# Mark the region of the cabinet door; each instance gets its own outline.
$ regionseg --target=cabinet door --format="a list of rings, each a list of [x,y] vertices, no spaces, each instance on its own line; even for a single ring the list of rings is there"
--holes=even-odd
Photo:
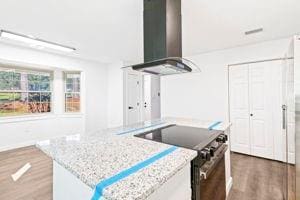
[[[274,85],[272,85],[272,72],[273,62],[263,62],[249,65],[249,96],[250,118],[250,133],[251,155],[253,155],[271,159],[273,159],[273,142],[272,121],[273,116],[272,114],[273,104],[276,98],[278,99],[279,96],[274,96],[275,92],[272,91],[276,90],[281,91]],[[280,109],[280,106],[277,108]]]
[[[229,85],[230,107],[230,120],[232,124],[230,135],[231,135],[231,150],[235,152],[245,153],[246,154],[250,154],[250,148],[249,125],[249,98],[248,93],[249,95],[248,88],[248,65],[241,65],[239,66],[234,66],[230,67],[229,72]]]

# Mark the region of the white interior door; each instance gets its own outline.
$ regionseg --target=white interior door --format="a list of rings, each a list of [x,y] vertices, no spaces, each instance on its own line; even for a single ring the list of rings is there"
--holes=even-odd
[[[143,117],[145,121],[150,120],[151,120],[151,104],[152,106],[151,99],[151,75],[144,75],[143,78],[143,99],[144,97],[143,104],[144,115]]]
[[[231,140],[232,151],[258,156],[271,159],[283,160],[283,149],[285,138],[282,132],[282,112],[281,108],[282,102],[282,74],[281,70],[282,65],[281,61],[269,61],[231,67],[229,71],[230,97],[230,119],[232,123]]]
[[[230,121],[232,122],[231,133],[231,150],[237,152],[248,154],[251,154],[250,147],[249,120],[249,103],[248,80],[248,65],[241,65],[239,66],[234,66],[229,68],[229,78],[230,112]]]
[[[136,74],[132,73],[128,73],[127,75],[126,94],[127,101],[126,102],[127,105],[125,105],[127,110],[126,113],[126,123],[127,125],[136,123],[141,121],[141,114],[140,109],[141,105],[141,90],[140,86],[141,82],[141,75]]]
[[[161,107],[160,90],[160,77],[155,75],[152,75],[151,78],[151,119],[161,118]]]
[[[273,98],[279,98],[279,96],[272,96],[272,90],[279,90],[272,83],[272,68],[276,67],[273,62],[262,62],[249,65],[249,99],[250,121],[250,134],[251,154],[256,156],[260,156],[266,158],[273,159],[273,142],[272,121],[272,109],[275,109]],[[281,109],[279,104],[277,109]],[[277,116],[280,117],[280,115]]]

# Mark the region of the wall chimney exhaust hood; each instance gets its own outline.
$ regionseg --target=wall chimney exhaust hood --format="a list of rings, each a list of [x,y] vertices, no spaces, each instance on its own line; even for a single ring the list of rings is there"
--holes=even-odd
[[[178,74],[192,72],[195,67],[198,68],[194,63],[187,59],[179,57],[170,57],[162,59],[161,59],[143,63],[138,64],[130,66],[133,70],[141,71],[142,72],[156,75],[161,76],[176,74]]]

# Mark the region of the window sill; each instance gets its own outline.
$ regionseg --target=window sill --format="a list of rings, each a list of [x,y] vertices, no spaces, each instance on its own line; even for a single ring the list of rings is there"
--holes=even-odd
[[[56,115],[52,113],[47,113],[49,114],[44,114],[28,115],[18,116],[2,117],[0,119],[0,123],[8,123],[17,122],[28,121],[43,120],[48,119],[52,119],[56,117]]]
[[[21,116],[1,117],[0,120],[0,124],[7,123],[12,123],[28,121],[35,121],[52,119],[59,118],[80,118],[84,116],[83,113],[79,113],[65,114],[66,113],[60,114],[49,113],[47,114],[27,115]]]
[[[83,117],[84,114],[80,112],[78,113],[65,113],[61,114],[62,117],[67,118],[74,118]]]

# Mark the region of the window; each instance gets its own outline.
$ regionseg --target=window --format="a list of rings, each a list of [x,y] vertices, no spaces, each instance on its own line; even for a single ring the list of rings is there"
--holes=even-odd
[[[52,94],[51,87],[52,77],[52,73],[48,72],[39,71],[23,70],[11,68],[2,68],[1,66],[0,71],[0,117],[13,116],[29,114],[47,113],[51,112],[51,100]]]
[[[65,112],[80,112],[80,79],[81,75],[80,72],[65,72]]]

